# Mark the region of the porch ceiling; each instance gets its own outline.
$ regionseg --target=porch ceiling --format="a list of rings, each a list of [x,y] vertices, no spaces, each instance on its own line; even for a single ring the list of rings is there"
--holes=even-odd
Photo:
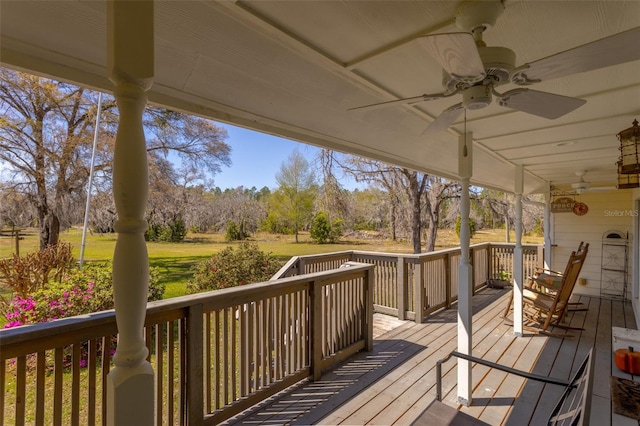
[[[441,92],[441,68],[414,38],[419,34],[456,31],[453,18],[460,1],[156,1],[156,78],[149,95],[151,101],[218,120],[345,152],[350,152],[450,178],[457,177],[457,136],[465,130],[461,119],[448,131],[431,137],[421,133],[443,109],[461,101],[460,96],[408,106],[396,106],[362,112],[347,112],[352,107],[416,95]],[[586,105],[561,118],[550,120],[500,107],[495,100],[489,107],[467,112],[467,127],[476,141],[473,184],[512,191],[515,164],[526,166],[525,192],[541,191],[546,185],[566,185],[577,180],[575,170],[587,170],[585,179],[595,185],[616,185],[617,134],[640,115],[640,61],[636,61],[543,82],[532,88],[587,100]],[[106,67],[106,3],[102,1],[22,1],[1,1],[1,64],[110,91]],[[483,37],[488,46],[505,46],[515,51],[517,66],[635,27],[640,21],[640,1],[534,1],[506,0],[504,13]],[[509,83],[498,90],[503,92],[517,87]]]

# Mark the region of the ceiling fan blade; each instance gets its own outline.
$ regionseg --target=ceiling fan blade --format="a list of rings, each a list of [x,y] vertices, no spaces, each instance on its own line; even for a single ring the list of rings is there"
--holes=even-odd
[[[472,84],[484,79],[486,75],[485,69],[477,49],[475,41],[472,35],[468,33],[446,33],[444,34],[436,34],[419,37],[419,41],[434,59],[438,61],[444,70],[451,76],[458,80]]]
[[[516,84],[527,85],[546,80],[620,64],[640,59],[640,26],[632,29],[541,59],[524,65],[514,70],[511,75],[511,81]]]
[[[423,133],[423,135],[435,134],[443,131],[450,127],[460,116],[464,110],[461,102],[446,109],[432,122],[428,126]]]
[[[523,88],[519,88],[507,92],[500,96],[499,105],[503,106],[549,119],[554,119],[562,116],[576,109],[586,103],[586,100]]]
[[[451,96],[457,92],[452,93],[430,94],[425,94],[417,96],[395,100],[378,103],[356,107],[348,109],[348,111],[363,111],[381,108],[398,104],[413,104],[432,100],[439,99]]]
[[[599,186],[597,187],[590,187],[588,190],[588,191],[593,192],[601,192],[614,190],[619,189],[615,186]]]

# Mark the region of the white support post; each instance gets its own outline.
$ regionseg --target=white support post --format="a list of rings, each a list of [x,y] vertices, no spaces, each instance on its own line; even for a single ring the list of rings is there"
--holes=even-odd
[[[517,165],[515,172],[515,237],[516,241],[514,250],[513,261],[513,278],[514,282],[513,301],[513,313],[514,335],[519,336],[523,336],[523,259],[522,236],[522,196],[524,185],[524,169],[522,165]]]
[[[472,282],[473,272],[469,257],[470,243],[469,218],[470,210],[470,198],[469,189],[472,172],[472,133],[467,133],[460,136],[458,144],[459,172],[461,187],[460,216],[461,220],[460,229],[460,239],[461,255],[458,270],[458,352],[465,354],[472,355]],[[463,405],[470,406],[472,401],[472,371],[470,362],[462,359],[458,359],[458,402]]]
[[[109,76],[115,86],[114,91],[119,110],[119,121],[114,152],[113,191],[118,217],[115,228],[118,234],[113,261],[113,276],[114,298],[118,331],[118,342],[114,360],[115,367],[107,376],[107,425],[152,425],[154,421],[154,373],[151,365],[146,359],[148,352],[145,343],[143,329],[146,312],[149,272],[148,256],[144,236],[147,226],[145,215],[148,191],[148,171],[146,145],[142,121],[144,108],[147,102],[146,92],[152,85],[154,59],[153,24],[154,20],[153,1],[108,0],[107,29],[108,56],[107,61]]]
[[[543,229],[544,233],[544,268],[551,269],[551,255],[552,257],[551,248],[552,243],[551,238],[552,232],[551,211],[550,213],[551,205],[551,199],[550,186],[545,194],[544,221],[544,225]]]

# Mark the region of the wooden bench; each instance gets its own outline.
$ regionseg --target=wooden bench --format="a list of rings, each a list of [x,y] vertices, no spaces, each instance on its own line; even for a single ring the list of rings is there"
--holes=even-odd
[[[442,396],[442,388],[441,365],[453,356],[523,377],[545,383],[564,387],[564,391],[549,416],[548,425],[589,425],[593,381],[592,374],[594,366],[593,348],[588,353],[576,372],[570,380],[552,378],[523,371],[457,352],[452,352],[445,358],[436,362],[436,400],[425,410],[413,424],[417,425],[438,424],[463,425],[486,424],[441,402]]]

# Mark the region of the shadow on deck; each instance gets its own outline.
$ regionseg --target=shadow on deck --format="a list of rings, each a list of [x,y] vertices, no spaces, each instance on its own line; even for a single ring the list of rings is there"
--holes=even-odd
[[[331,370],[325,372],[319,382],[303,381],[227,422],[226,424],[342,424],[359,425],[363,424],[410,425],[435,398],[435,363],[457,347],[457,312],[455,307],[432,315],[422,324],[403,322],[376,338],[373,351],[360,353]],[[611,326],[635,328],[631,306],[626,302],[586,297],[576,298],[588,307],[588,311],[571,313],[566,320],[573,326],[583,327],[584,331],[573,332],[573,337],[560,338],[529,334],[519,338],[514,337],[512,329],[501,317],[507,298],[511,296],[510,290],[486,289],[479,291],[473,298],[473,354],[488,360],[543,375],[568,378],[589,349],[596,345],[596,366],[592,418],[597,425],[625,424],[627,418],[612,414],[609,393],[609,376],[616,373],[611,357]],[[473,366],[473,401],[470,407],[457,405],[457,372],[455,359],[443,364],[443,391],[445,403],[489,424],[496,425],[544,424],[560,390],[478,365]]]

